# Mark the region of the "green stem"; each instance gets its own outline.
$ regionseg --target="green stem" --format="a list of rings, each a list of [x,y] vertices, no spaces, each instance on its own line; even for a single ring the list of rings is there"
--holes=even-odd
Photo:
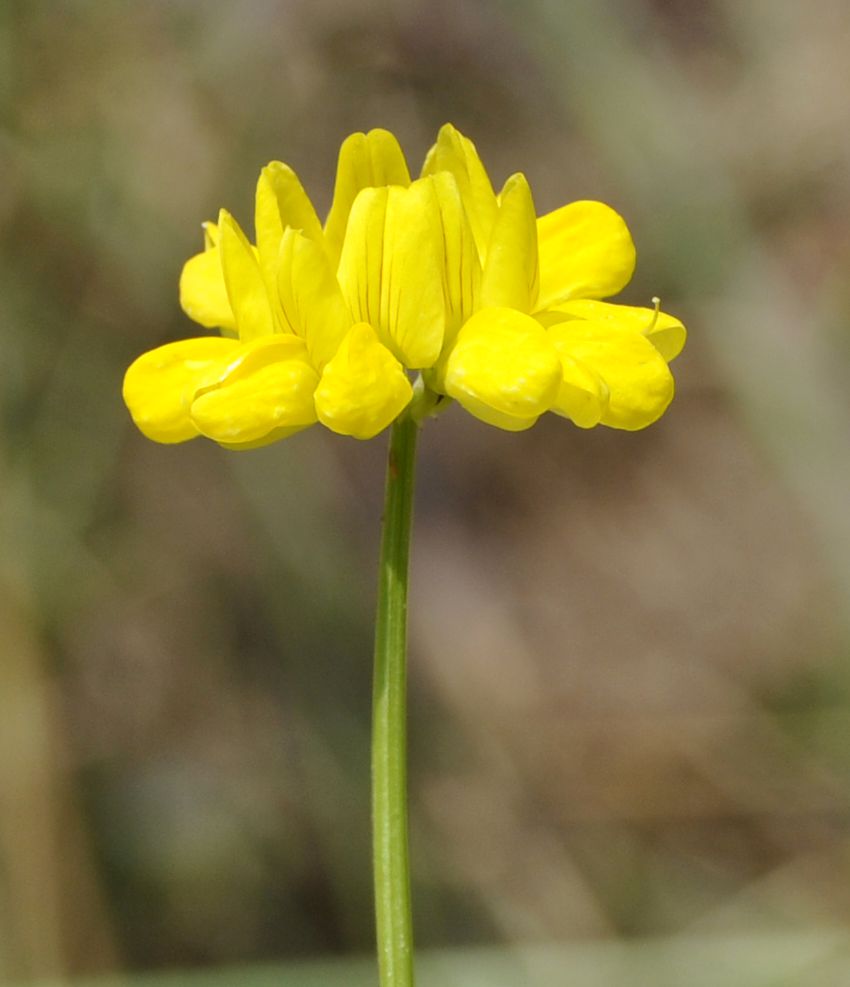
[[[377,607],[373,693],[372,770],[373,849],[378,955],[381,987],[413,987],[413,953],[407,817],[406,754],[406,656],[408,575],[415,460],[418,425],[407,415],[392,425],[387,472]]]

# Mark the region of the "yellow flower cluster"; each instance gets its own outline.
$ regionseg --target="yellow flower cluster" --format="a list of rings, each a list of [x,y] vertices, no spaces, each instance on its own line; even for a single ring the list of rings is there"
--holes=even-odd
[[[496,194],[472,142],[447,124],[426,157],[420,178],[413,181],[395,136],[381,129],[349,136],[341,147],[332,206],[323,227],[295,172],[278,161],[262,169],[256,192],[254,245],[227,211],[205,226],[205,250],[187,261],[180,279],[181,306],[194,321],[221,334],[170,343],[144,354],[128,368],[123,397],[139,429],[151,439],[169,444],[204,435],[229,448],[248,448],[286,437],[317,422],[341,434],[367,439],[384,429],[412,403],[416,376],[417,407],[425,410],[450,397],[482,421],[514,432],[530,427],[544,411],[556,412],[584,429],[600,424],[634,431],[655,422],[672,399],[674,387],[668,364],[683,348],[686,332],[680,321],[659,311],[599,301],[619,292],[632,276],[636,253],[624,220],[608,206],[594,201],[576,201],[538,218],[526,178],[515,173]]]

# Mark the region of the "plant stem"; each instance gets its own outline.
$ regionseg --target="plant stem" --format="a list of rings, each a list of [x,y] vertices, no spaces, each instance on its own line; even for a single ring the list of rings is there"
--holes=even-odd
[[[375,896],[380,987],[412,987],[414,981],[407,810],[406,757],[406,659],[408,578],[415,458],[418,426],[409,415],[392,425],[387,471],[377,606],[373,693],[372,756],[372,811]]]

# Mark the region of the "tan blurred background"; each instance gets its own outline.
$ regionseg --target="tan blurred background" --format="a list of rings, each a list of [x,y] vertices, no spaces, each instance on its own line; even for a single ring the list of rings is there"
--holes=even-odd
[[[603,198],[627,217],[639,249],[638,273],[621,300],[644,305],[654,293],[691,328],[670,413],[646,433],[582,432],[553,417],[521,436],[501,433],[453,411],[426,427],[421,450],[411,613],[411,797],[418,943],[423,950],[595,943],[603,956],[619,943],[755,940],[768,963],[773,945],[850,924],[850,365],[850,8],[845,0],[527,0],[523,3],[306,0],[95,2],[0,2],[0,375],[0,979],[5,983],[163,969],[205,969],[368,953],[372,942],[367,785],[371,631],[385,441],[361,444],[315,429],[264,450],[235,455],[203,442],[159,448],[136,434],[119,399],[122,370],[140,351],[195,331],[176,303],[178,270],[201,243],[200,224],[226,205],[248,228],[258,168],[275,157],[294,165],[321,211],[328,207],[338,144],[349,131],[384,125],[399,135],[414,169],[445,120],[473,136],[497,183],[517,169],[529,175],[541,213],[573,198]]]

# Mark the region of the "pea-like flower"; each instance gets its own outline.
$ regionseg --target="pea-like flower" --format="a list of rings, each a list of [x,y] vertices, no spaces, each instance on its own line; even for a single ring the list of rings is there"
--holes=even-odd
[[[680,321],[657,310],[602,302],[622,289],[632,276],[636,253],[625,222],[611,208],[599,202],[577,201],[538,218],[525,176],[513,175],[497,195],[471,141],[446,124],[428,154],[419,179],[412,181],[401,149],[393,135],[383,130],[351,135],[341,146],[332,206],[323,226],[294,171],[278,161],[263,168],[256,188],[254,245],[227,211],[205,226],[205,250],[186,262],[180,280],[181,306],[193,320],[220,333],[167,344],[138,357],[124,376],[124,399],[139,429],[151,439],[173,444],[202,434],[229,448],[249,448],[283,438],[318,422],[338,433],[366,439],[378,434],[411,406],[417,418],[453,399],[480,420],[511,431],[527,428],[549,410],[580,425],[640,429],[658,419],[672,399],[674,387],[668,364],[684,346],[685,330]]]

